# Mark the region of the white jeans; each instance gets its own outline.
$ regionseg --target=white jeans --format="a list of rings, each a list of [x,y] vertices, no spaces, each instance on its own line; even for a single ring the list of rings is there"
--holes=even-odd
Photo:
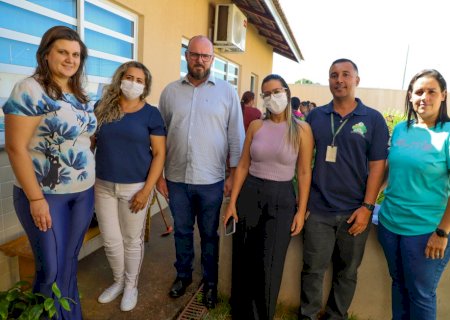
[[[105,251],[107,257],[112,271],[115,282],[124,282],[126,287],[137,287],[138,278],[142,263],[144,254],[144,245],[145,225],[147,213],[148,202],[146,207],[140,211],[136,213],[131,212],[129,200],[133,197],[136,192],[142,189],[145,183],[120,184],[96,179],[95,190],[95,208],[100,230],[103,238]]]

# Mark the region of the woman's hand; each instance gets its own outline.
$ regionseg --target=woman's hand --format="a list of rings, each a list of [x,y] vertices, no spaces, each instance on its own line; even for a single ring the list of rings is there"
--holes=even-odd
[[[230,217],[233,217],[234,218],[236,222],[238,222],[238,218],[236,208],[237,207],[233,204],[229,203],[226,209],[226,211],[223,219],[225,220],[223,221],[225,228],[228,221]]]
[[[147,206],[151,192],[148,192],[143,189],[141,189],[133,196],[129,202],[130,204],[130,208],[133,213],[136,213],[142,210]]]
[[[433,232],[430,237],[427,244],[425,251],[425,255],[427,258],[436,259],[440,259],[444,258],[445,250],[447,246],[448,240],[449,239],[444,237],[440,237],[434,232]]]
[[[52,220],[50,215],[49,208],[47,201],[44,199],[40,199],[42,200],[32,201],[30,203],[30,207],[31,215],[36,226],[40,231],[45,232],[50,228],[52,227]]]
[[[295,236],[299,234],[303,228],[305,220],[305,213],[297,212],[294,217],[293,220],[291,227],[291,236]]]

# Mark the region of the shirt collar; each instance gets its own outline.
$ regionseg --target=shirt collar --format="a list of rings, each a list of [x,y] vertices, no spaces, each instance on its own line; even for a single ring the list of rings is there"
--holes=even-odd
[[[357,101],[357,105],[356,107],[352,112],[352,114],[359,115],[367,115],[367,111],[365,107],[359,98],[355,98],[356,103]],[[324,106],[325,110],[324,108],[325,113],[330,114],[334,111],[333,108],[333,101],[330,102],[330,103]]]
[[[209,79],[200,85],[204,85],[206,83],[212,83],[214,86],[216,82],[216,79],[211,71],[208,78]],[[192,85],[190,81],[189,80],[187,73],[181,80],[182,84],[187,84]]]

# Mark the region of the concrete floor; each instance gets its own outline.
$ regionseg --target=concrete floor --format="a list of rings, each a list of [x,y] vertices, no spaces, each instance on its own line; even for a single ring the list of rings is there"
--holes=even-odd
[[[168,293],[177,273],[173,265],[175,258],[175,253],[173,233],[165,237],[159,236],[167,230],[159,213],[152,216],[149,242],[145,244],[145,253],[138,286],[139,293],[137,306],[131,312],[121,312],[120,307],[121,296],[109,304],[101,304],[97,302],[97,298],[105,288],[112,284],[112,274],[102,247],[79,262],[78,280],[84,320],[119,320],[123,319],[144,320],[173,320],[180,313],[198,288],[201,278],[199,237],[196,233],[195,244],[196,255],[194,265],[193,283],[189,287],[185,295],[177,299],[169,298]],[[165,216],[167,220],[171,221],[170,214],[166,209]]]

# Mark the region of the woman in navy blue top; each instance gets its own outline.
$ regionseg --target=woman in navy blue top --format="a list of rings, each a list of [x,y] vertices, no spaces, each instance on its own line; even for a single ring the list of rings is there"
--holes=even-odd
[[[146,103],[144,99],[149,95],[151,84],[151,75],[148,69],[139,62],[132,61],[123,64],[116,70],[111,83],[106,89],[95,110],[98,121],[98,128],[96,136],[96,167],[95,208],[104,243],[105,252],[111,267],[115,282],[101,294],[97,300],[101,303],[111,302],[123,292],[120,308],[123,312],[131,310],[136,306],[138,293],[137,288],[138,278],[144,254],[143,240],[145,231],[146,211],[156,181],[162,172],[165,158],[165,130],[164,123],[158,109]]]

